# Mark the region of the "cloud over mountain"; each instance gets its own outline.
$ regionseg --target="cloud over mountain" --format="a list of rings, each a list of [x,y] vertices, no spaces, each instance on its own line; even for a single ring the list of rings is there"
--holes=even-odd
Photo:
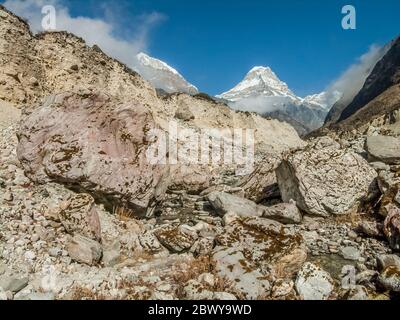
[[[367,52],[357,59],[357,61],[352,65],[336,80],[328,87],[327,92],[332,92],[336,91],[340,92],[344,95],[341,100],[344,104],[349,103],[361,89],[364,85],[365,81],[378,61],[385,55],[390,48],[390,46],[386,46],[382,47],[377,45],[372,45]]]

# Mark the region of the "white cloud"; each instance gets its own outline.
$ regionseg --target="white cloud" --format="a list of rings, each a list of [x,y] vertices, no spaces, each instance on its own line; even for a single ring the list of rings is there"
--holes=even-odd
[[[285,105],[293,104],[294,102],[288,98],[284,97],[268,96],[264,96],[260,95],[260,96],[244,98],[236,102],[232,102],[229,104],[233,109],[243,111],[256,112],[262,114],[272,112],[281,109]]]
[[[32,31],[36,33],[42,31],[42,7],[46,5],[53,5],[56,10],[56,24],[59,31],[64,30],[72,33],[84,39],[90,45],[96,44],[106,53],[133,68],[137,62],[135,55],[142,51],[146,51],[149,40],[149,33],[153,27],[166,18],[162,13],[154,12],[147,14],[138,15],[136,19],[139,23],[133,35],[128,39],[122,39],[114,34],[117,28],[114,22],[107,21],[103,19],[80,16],[76,17],[71,16],[69,9],[63,4],[62,0],[6,0],[4,6],[16,14],[27,19],[31,27]],[[112,10],[112,8],[108,8],[102,7],[106,10]]]
[[[354,98],[362,88],[367,78],[370,74],[377,63],[387,52],[390,48],[390,46],[381,47],[376,45],[372,45],[367,52],[357,59],[357,62],[352,65],[336,80],[328,87],[327,92],[340,91],[343,95],[342,101],[346,104],[351,103]]]

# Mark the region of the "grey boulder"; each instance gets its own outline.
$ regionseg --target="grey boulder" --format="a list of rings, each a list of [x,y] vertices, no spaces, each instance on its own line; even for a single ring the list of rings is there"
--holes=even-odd
[[[230,248],[234,248],[245,256],[248,264],[252,264],[256,268],[268,269],[279,278],[290,278],[296,274],[306,260],[307,256],[303,239],[300,234],[290,227],[269,219],[254,217],[237,217],[235,220],[232,216],[232,221],[225,226],[223,233],[217,236],[216,241],[219,245]]]
[[[255,203],[253,201],[230,194],[222,192],[211,192],[207,197],[212,206],[216,211],[216,212],[222,216],[228,213],[233,213],[239,216],[243,216],[252,217],[257,216],[259,217],[263,215],[263,207],[259,206]]]
[[[190,249],[198,238],[198,234],[192,227],[184,225],[178,226],[169,225],[159,228],[154,233],[161,244],[172,252],[179,253],[190,250]]]
[[[400,250],[400,209],[396,208],[392,208],[389,212],[385,220],[384,225],[384,232],[389,242],[391,248],[395,250]]]
[[[319,267],[311,263],[306,262],[298,274],[295,284],[296,289],[298,293],[303,300],[326,300],[330,297],[334,290],[334,283],[330,275]]]
[[[28,284],[28,278],[26,277],[18,277],[6,275],[3,275],[0,279],[0,288],[2,288],[5,292],[9,291],[13,293],[16,293],[20,291],[25,288]]]
[[[251,263],[249,263],[241,251],[234,248],[224,248],[218,247],[212,257],[215,266],[215,270],[219,277],[224,278],[231,283],[232,286],[246,297],[246,299],[253,300],[257,299],[268,294],[271,288],[269,282],[262,273],[256,269],[252,268]]]
[[[81,235],[75,235],[71,242],[67,246],[67,250],[71,259],[79,263],[90,265],[96,265],[100,260],[102,256],[102,249],[101,245],[97,242],[91,239],[85,237]]]
[[[288,202],[292,200],[296,201],[298,207],[307,213],[313,215],[327,217],[333,215],[345,214],[354,209],[359,201],[365,198],[375,187],[375,179],[377,175],[376,171],[360,156],[351,151],[341,148],[340,145],[328,137],[322,137],[313,141],[303,150],[298,151],[290,155],[282,161],[276,172],[277,178],[283,201]]]
[[[361,257],[361,252],[355,247],[351,246],[348,246],[340,248],[340,254],[343,258],[347,260],[358,261]]]
[[[75,194],[62,204],[58,216],[66,231],[73,235],[76,234],[80,234],[97,241],[101,241],[101,229],[99,216],[93,198],[87,194]]]
[[[274,220],[280,222],[284,224],[297,224],[301,223],[302,219],[302,215],[297,207],[295,202],[291,202],[289,203],[284,203],[278,204],[274,206],[269,207],[265,207],[263,214],[263,217]]]
[[[383,271],[384,270],[391,266],[400,269],[400,258],[398,255],[392,254],[382,254],[384,255],[379,255],[377,258],[377,262],[379,270]]]
[[[388,136],[379,135],[377,136],[371,136],[367,138],[367,144],[366,142],[367,149],[370,159],[376,161],[380,161],[387,164],[400,164],[400,138]]]

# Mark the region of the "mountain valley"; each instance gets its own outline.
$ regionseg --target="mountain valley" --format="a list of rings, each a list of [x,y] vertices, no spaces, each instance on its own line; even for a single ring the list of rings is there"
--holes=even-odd
[[[64,31],[33,34],[28,23],[0,5],[0,300],[397,300],[400,295],[400,37],[393,41],[390,48],[372,70],[363,87],[349,104],[339,107],[343,92],[328,91],[300,98],[269,67],[254,67],[236,87],[213,98],[200,92],[172,67],[144,53],[137,54],[137,70],[133,70],[103,52],[97,45],[88,46],[83,39]],[[335,118],[324,122],[333,105]],[[168,151],[158,148],[161,142],[168,146]]]

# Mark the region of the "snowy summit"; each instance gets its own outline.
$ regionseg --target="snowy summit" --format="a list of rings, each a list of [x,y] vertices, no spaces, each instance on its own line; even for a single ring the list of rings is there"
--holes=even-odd
[[[144,53],[139,53],[136,56],[135,70],[140,74],[156,88],[161,89],[169,93],[177,92],[181,92],[191,94],[197,94],[198,90],[195,86],[189,83],[177,70],[170,66],[166,63],[158,59],[151,57]]]
[[[265,96],[283,96],[292,98],[296,100],[300,99],[289,89],[287,84],[279,79],[275,73],[269,67],[257,66],[250,70],[242,81],[232,89],[216,97],[232,101],[238,101],[243,99],[262,95]]]

